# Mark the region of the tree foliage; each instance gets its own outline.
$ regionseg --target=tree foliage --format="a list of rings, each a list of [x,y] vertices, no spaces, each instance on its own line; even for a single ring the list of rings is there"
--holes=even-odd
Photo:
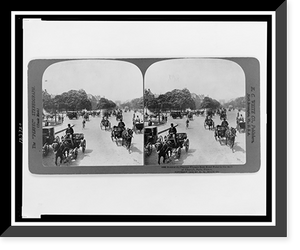
[[[84,109],[91,110],[91,102],[88,97],[86,93],[83,89],[79,89],[81,90],[71,90],[67,92],[62,93],[61,95],[56,95],[53,99],[49,93],[48,95],[47,90],[43,91],[43,106],[46,111],[50,112],[56,110],[60,111],[63,110],[71,110],[73,111],[80,110]]]
[[[98,103],[97,105],[97,109],[112,109],[116,107],[116,104],[112,101],[105,98],[101,98]]]
[[[180,110],[191,109],[195,109],[195,102],[189,90],[185,88],[181,90],[177,89],[173,90],[160,95],[156,97],[152,94],[150,90],[148,90],[145,93],[146,99],[145,97],[146,106],[150,111],[154,112],[160,110],[166,110],[175,109]]]
[[[200,106],[202,108],[216,109],[220,107],[221,105],[218,101],[209,97],[204,97],[204,98]]]
[[[138,98],[137,98],[130,100],[132,101],[127,101],[121,104],[120,107],[122,108],[126,108],[124,107],[134,110],[143,109],[144,107],[144,98],[142,97]]]

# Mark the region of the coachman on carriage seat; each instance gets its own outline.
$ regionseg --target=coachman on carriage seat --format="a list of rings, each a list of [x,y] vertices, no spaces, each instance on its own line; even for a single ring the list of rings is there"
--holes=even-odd
[[[68,124],[68,126],[66,130],[66,138],[69,138],[71,140],[72,146],[74,144],[73,141],[73,137],[74,131],[70,124]]]

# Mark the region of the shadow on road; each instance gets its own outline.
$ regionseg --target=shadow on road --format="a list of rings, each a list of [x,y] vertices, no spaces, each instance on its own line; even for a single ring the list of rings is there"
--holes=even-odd
[[[233,148],[234,152],[239,152],[246,153],[246,152],[243,148],[238,145],[240,143],[236,142]]]
[[[141,150],[134,146],[134,142],[133,144],[132,142],[131,147],[130,149],[132,153],[136,153],[143,154],[143,152]]]
[[[179,159],[175,158],[174,154],[171,156],[172,160],[170,163],[172,164],[179,165],[183,165],[184,162],[188,157],[193,156],[193,152],[194,153],[198,150],[194,149],[189,149],[187,153],[184,148],[181,151],[181,155]]]
[[[89,154],[93,152],[93,150],[91,149],[86,149],[84,153],[83,154],[82,150],[79,150],[78,152],[77,159],[75,160],[71,160],[73,161],[69,164],[75,166],[77,165],[80,165],[81,159],[82,161],[85,157],[89,157]]]

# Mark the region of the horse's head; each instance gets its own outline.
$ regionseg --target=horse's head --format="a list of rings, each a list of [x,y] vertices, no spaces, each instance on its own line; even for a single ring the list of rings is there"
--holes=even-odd
[[[52,143],[52,147],[55,153],[59,148],[60,148],[61,144],[59,141],[55,141]]]
[[[155,144],[156,151],[159,152],[161,150],[163,146],[163,143],[160,139],[158,140],[157,141]]]
[[[232,127],[231,128],[231,133],[235,136],[236,136],[237,130],[236,128]]]
[[[235,137],[236,135],[236,129],[232,127],[230,128],[228,127],[225,132],[226,133],[228,137]]]
[[[58,142],[59,144],[60,140],[60,137],[58,136],[56,136],[54,140],[54,142]]]
[[[132,137],[133,135],[133,130],[129,128],[127,128],[127,130],[128,136]]]
[[[168,140],[167,139],[166,144],[168,147],[172,147],[172,143],[174,143],[170,140]]]

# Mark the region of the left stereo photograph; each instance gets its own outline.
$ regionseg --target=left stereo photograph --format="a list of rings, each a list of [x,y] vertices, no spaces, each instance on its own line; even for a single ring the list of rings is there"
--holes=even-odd
[[[143,165],[143,79],[141,71],[132,63],[116,60],[79,60],[63,60],[55,62],[47,60],[34,60],[29,63],[28,70],[29,77],[34,76],[31,80],[40,81],[41,92],[36,90],[37,85],[29,91],[35,96],[34,100],[42,101],[42,109],[35,105],[31,113],[37,119],[32,119],[32,132],[40,131],[42,134],[38,136],[34,146],[39,149],[44,167],[62,167],[97,166]]]

